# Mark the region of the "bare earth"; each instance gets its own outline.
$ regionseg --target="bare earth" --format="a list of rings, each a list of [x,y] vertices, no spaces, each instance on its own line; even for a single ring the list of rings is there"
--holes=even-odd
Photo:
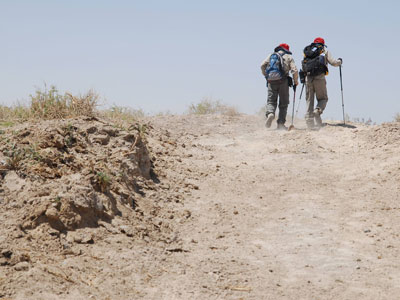
[[[153,156],[155,178],[143,180],[136,196],[137,208],[111,217],[95,226],[77,226],[75,230],[63,229],[58,232],[47,222],[24,228],[20,205],[13,204],[6,194],[17,181],[5,180],[16,174],[8,172],[2,183],[3,198],[0,204],[0,249],[3,256],[0,265],[0,299],[275,299],[397,299],[400,289],[400,122],[368,127],[358,124],[345,128],[331,122],[319,131],[305,131],[302,122],[296,124],[297,130],[286,132],[265,129],[262,118],[242,115],[237,117],[217,116],[169,116],[149,118],[154,133],[148,137],[149,149]]]

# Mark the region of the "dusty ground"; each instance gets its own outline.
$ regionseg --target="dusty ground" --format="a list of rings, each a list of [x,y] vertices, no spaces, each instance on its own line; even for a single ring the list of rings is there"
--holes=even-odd
[[[227,117],[223,116],[166,116],[150,119],[154,132],[147,137],[157,179],[141,179],[139,192],[134,192],[136,207],[111,216],[109,220],[99,219],[99,227],[78,226],[76,230],[56,232],[47,222],[25,228],[18,225],[25,219],[18,214],[22,204],[14,204],[5,193],[10,184],[3,181],[3,196],[0,209],[2,264],[0,268],[0,299],[396,299],[400,291],[400,123],[369,127],[357,124],[352,128],[344,128],[331,123],[320,131],[310,132],[301,129],[288,132],[266,130],[261,119],[254,116]]]

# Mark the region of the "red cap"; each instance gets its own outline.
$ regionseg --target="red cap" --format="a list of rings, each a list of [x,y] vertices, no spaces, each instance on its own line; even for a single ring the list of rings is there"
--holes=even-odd
[[[317,37],[316,39],[315,37],[314,43],[319,43],[325,45],[325,42],[323,38],[319,37]]]
[[[289,50],[289,45],[285,43],[283,43],[278,46],[281,47],[287,50],[288,52]]]

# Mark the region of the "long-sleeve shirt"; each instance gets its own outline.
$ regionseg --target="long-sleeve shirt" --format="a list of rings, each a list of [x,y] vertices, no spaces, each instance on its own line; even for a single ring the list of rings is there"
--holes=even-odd
[[[340,66],[342,64],[341,60],[335,59],[332,55],[327,49],[325,46],[324,49],[321,54],[322,55],[325,57],[325,64],[327,65],[328,63],[333,66],[336,67]],[[327,74],[321,74],[314,77],[315,78],[320,79],[324,78]]]
[[[288,75],[290,71],[291,74],[292,73],[295,85],[298,85],[298,71],[293,58],[292,55],[289,54],[282,50],[277,51],[282,57],[283,62],[283,66],[282,66],[285,73],[284,75]],[[270,58],[272,54],[271,54],[262,62],[261,66],[261,70],[264,77],[266,76],[266,68],[270,62]]]

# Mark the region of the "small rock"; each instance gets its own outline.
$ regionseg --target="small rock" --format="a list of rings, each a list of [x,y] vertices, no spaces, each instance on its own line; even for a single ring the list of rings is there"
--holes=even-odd
[[[98,135],[94,137],[93,138],[93,142],[95,143],[99,143],[103,145],[107,145],[108,144],[110,140],[110,136],[108,135]]]
[[[84,244],[94,244],[93,236],[89,234],[84,235],[81,239],[81,243]]]
[[[94,242],[92,234],[75,232],[68,232],[66,239],[67,241],[71,243],[86,244],[94,244]]]
[[[17,263],[14,267],[15,270],[18,271],[27,271],[29,268],[29,263],[25,261],[23,262]]]
[[[136,229],[139,231],[147,231],[147,227],[144,225],[139,225],[135,227],[137,228]]]
[[[57,209],[53,206],[52,206],[46,210],[45,214],[49,219],[54,220],[58,220],[59,218],[59,213]]]
[[[120,231],[125,234],[129,237],[133,237],[134,235],[134,231],[131,226],[124,225],[120,225],[122,226],[119,226]]]
[[[11,250],[4,249],[6,250],[2,250],[1,255],[6,258],[9,259],[10,259],[13,253]]]
[[[117,136],[118,132],[118,129],[111,127],[103,127],[100,131],[100,132],[113,137]]]
[[[183,216],[186,218],[190,218],[191,216],[191,212],[189,210],[185,210],[183,213]]]
[[[127,134],[123,137],[123,141],[124,139],[125,141],[133,143],[134,142],[136,138],[134,134]]]
[[[86,131],[88,134],[92,134],[96,132],[97,132],[97,128],[94,126],[87,128]]]
[[[372,231],[370,229],[366,229],[365,228],[364,233],[370,233]]]
[[[58,237],[60,234],[61,233],[57,230],[52,228],[50,228],[49,227],[48,232],[49,235]]]

